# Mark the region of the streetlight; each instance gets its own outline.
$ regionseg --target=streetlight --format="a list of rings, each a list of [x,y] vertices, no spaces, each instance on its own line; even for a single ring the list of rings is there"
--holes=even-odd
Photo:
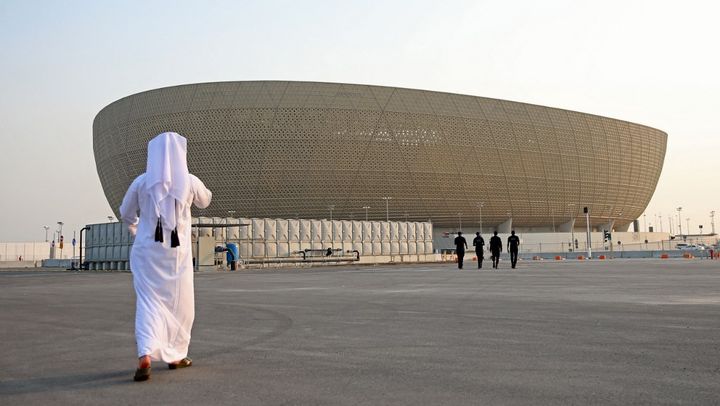
[[[368,206],[364,206],[361,208],[365,209],[365,221],[368,221],[368,209],[372,207]]]
[[[464,214],[460,213],[457,213],[459,221],[459,230],[457,231],[462,231],[462,215]]]
[[[330,245],[334,250],[335,248],[335,227],[332,223],[332,210],[336,207],[334,206],[336,205],[332,204],[327,208],[330,209],[330,240],[331,240]]]
[[[393,197],[385,196],[387,197],[382,197],[383,201],[384,199],[386,203],[386,221],[389,222],[389,200],[393,199],[391,198]]]
[[[667,217],[669,225],[670,233],[674,235],[674,230],[673,217],[672,215],[668,215]]]
[[[50,227],[46,225],[43,226],[43,227],[45,230],[45,242],[48,242],[48,231]]]
[[[574,208],[575,204],[571,203],[567,204],[568,208],[569,218],[569,223],[571,230],[570,229],[571,235],[571,251],[574,252],[575,250],[574,228],[574,220],[572,212],[573,207]]]
[[[646,215],[647,214],[643,213],[643,227],[647,233],[648,230],[647,225]]]
[[[681,214],[682,207],[678,207],[676,210],[678,211],[678,219],[679,235],[682,235],[682,229],[681,225],[682,221]]]
[[[333,250],[334,248],[334,224],[332,223],[333,219],[333,210],[335,207],[335,205],[330,205],[328,206],[330,213],[330,219],[331,239],[331,246]]]
[[[483,234],[482,215],[482,208],[484,205],[484,203],[483,202],[479,202],[477,205],[477,206],[479,210],[479,217],[480,231],[481,235]]]
[[[714,218],[715,212],[714,210],[710,212],[711,223],[711,227],[712,235],[715,235],[715,229]]]
[[[62,259],[63,243],[63,238],[62,228],[64,224],[62,221],[57,222],[57,223],[59,227],[58,234],[58,241],[60,248],[60,259]]]
[[[587,206],[583,208],[585,215],[586,219],[587,237],[587,246],[588,258],[592,260],[591,242],[590,219],[589,215],[590,210]]]

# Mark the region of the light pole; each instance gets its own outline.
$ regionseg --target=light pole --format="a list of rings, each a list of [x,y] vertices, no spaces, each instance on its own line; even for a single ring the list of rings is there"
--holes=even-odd
[[[46,225],[43,226],[43,227],[45,230],[45,242],[48,242],[48,231],[50,227]]]
[[[682,223],[681,213],[682,207],[678,207],[676,210],[678,211],[678,219],[679,235],[680,235],[684,234],[682,232],[681,222]]]
[[[457,213],[459,221],[459,230],[457,231],[462,231],[462,213]]]
[[[330,213],[330,218],[331,238],[331,246],[333,250],[334,248],[334,227],[335,229],[333,222],[333,210],[335,207],[335,205],[330,205],[328,206]]]
[[[477,205],[477,206],[479,210],[479,217],[480,231],[481,235],[483,234],[482,215],[482,209],[484,205],[484,203],[483,202],[479,202]]]
[[[670,234],[674,234],[673,216],[669,214],[667,218],[669,223]]]
[[[646,215],[647,214],[643,213],[643,227],[645,230],[646,233],[648,231],[647,224]]]
[[[393,197],[385,196],[387,197],[382,197],[383,201],[384,199],[386,203],[386,222],[389,222],[389,200],[393,199],[391,198]]]
[[[75,267],[75,264],[73,260],[75,256],[75,246],[76,238],[75,240],[76,235],[75,231],[73,231],[72,249],[71,266],[71,267],[74,271]]]
[[[574,208],[575,204],[570,203],[572,204],[568,204],[569,219],[569,223],[571,230],[570,229],[571,235],[571,252],[574,252],[575,248],[574,229],[574,218],[572,212],[573,207]]]
[[[364,206],[361,208],[365,209],[365,221],[368,221],[368,209],[372,207],[368,206]]]
[[[711,229],[712,235],[715,235],[715,230],[714,217],[715,211],[711,211],[710,213],[711,223]]]
[[[589,209],[588,207],[584,207],[584,211],[586,216],[587,236],[587,245],[588,259],[592,259],[591,242],[590,224],[589,221]]]
[[[63,242],[64,236],[63,238],[62,228],[64,224],[62,221],[57,222],[57,223],[59,227],[58,234],[58,239],[60,250],[60,259],[64,258],[63,257],[62,253],[63,249]]]
[[[652,225],[650,226],[654,225],[654,227],[655,227],[653,231],[655,232],[658,230],[656,230],[658,222],[657,213],[654,214],[654,219]]]
[[[658,215],[659,220],[658,225],[659,223],[659,230],[662,234],[663,230],[662,221],[662,215],[660,212]]]

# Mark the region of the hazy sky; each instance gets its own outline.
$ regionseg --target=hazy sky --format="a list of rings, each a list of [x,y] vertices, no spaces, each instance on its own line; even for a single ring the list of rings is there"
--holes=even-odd
[[[0,241],[44,240],[43,226],[63,221],[66,238],[85,224],[103,221],[112,214],[97,177],[92,149],[92,120],[100,109],[119,98],[148,89],[194,82],[245,80],[300,80],[360,83],[436,90],[521,101],[597,114],[648,125],[669,133],[666,162],[655,194],[647,211],[647,223],[653,223],[657,213],[663,216],[663,230],[668,231],[667,216],[682,205],[683,229],[689,216],[692,233],[700,223],[710,230],[709,211],[720,210],[718,112],[720,108],[720,3],[713,1],[569,1],[269,1],[0,1],[0,211]]]

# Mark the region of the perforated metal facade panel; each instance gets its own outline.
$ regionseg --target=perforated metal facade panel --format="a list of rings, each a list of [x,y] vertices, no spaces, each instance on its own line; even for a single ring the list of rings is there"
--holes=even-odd
[[[459,221],[476,224],[480,217],[479,202],[483,202],[482,221],[488,227],[512,218],[515,227],[541,227],[562,223],[575,216],[581,225],[583,206],[590,206],[593,226],[613,220],[624,225],[641,215],[655,190],[665,156],[667,133],[641,125],[577,112],[501,100],[437,92],[366,85],[273,81],[192,84],[153,90],[125,97],[105,107],[96,117],[93,126],[93,145],[98,173],[107,198],[115,213],[130,182],[145,169],[147,142],[159,132],[176,131],[189,139],[189,168],[215,193],[210,208],[192,212],[196,216],[226,216],[231,209],[241,216],[263,218],[329,218],[332,205],[334,219],[364,219],[367,205],[369,220],[385,220],[386,212],[384,197],[391,196],[388,206],[390,220],[431,221],[437,226],[456,226]]]

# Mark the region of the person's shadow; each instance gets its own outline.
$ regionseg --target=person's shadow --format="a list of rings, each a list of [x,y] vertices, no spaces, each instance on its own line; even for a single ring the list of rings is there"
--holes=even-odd
[[[125,385],[129,385],[133,384],[132,377],[132,373],[127,370],[93,373],[87,373],[47,377],[0,381],[0,396],[20,395],[45,392],[92,389],[97,389],[104,386]]]

